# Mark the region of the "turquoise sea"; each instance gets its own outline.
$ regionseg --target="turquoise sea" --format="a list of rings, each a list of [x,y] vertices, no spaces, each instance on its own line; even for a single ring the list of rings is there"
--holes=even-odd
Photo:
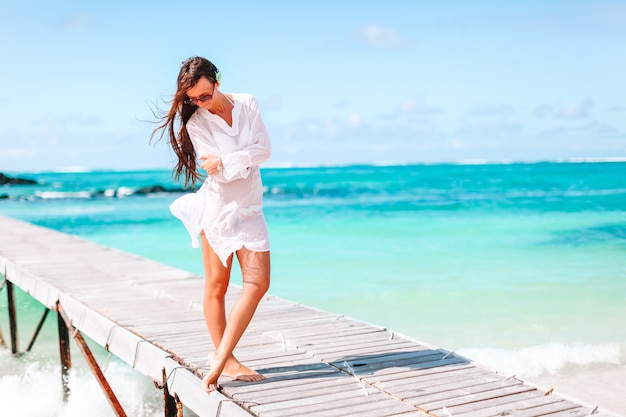
[[[264,208],[272,243],[272,294],[387,327],[424,342],[449,349],[492,367],[532,380],[571,381],[582,375],[606,379],[607,392],[623,397],[626,378],[626,162],[545,162],[539,163],[308,167],[263,168],[265,189]],[[200,251],[190,247],[190,239],[182,225],[169,212],[168,205],[181,193],[168,170],[153,171],[8,173],[37,180],[41,185],[0,187],[0,215],[18,218],[202,274]],[[7,349],[0,349],[0,415],[18,409],[23,416],[113,415],[93,379],[81,364],[75,348],[74,396],[66,406],[60,400],[60,373],[54,321],[49,319],[32,353],[14,358]],[[99,360],[106,361],[114,388],[118,383],[129,413],[136,416],[162,416],[159,393],[142,375],[96,349]],[[19,317],[24,346],[41,313],[41,306],[20,293]],[[8,339],[6,290],[0,291],[0,328]],[[136,193],[141,187],[164,186],[167,192]],[[37,403],[27,404],[32,395],[39,395]]]

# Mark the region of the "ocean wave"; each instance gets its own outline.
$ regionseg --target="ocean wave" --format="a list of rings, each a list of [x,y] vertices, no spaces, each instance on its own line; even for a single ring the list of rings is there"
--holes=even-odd
[[[609,157],[587,158],[571,158],[560,160],[556,160],[553,162],[560,163],[596,163],[619,162],[626,162],[626,156],[622,157]]]
[[[476,362],[497,370],[506,374],[513,374],[526,378],[532,378],[545,374],[558,375],[565,370],[572,368],[586,368],[592,365],[604,364],[619,365],[623,363],[623,354],[619,343],[595,344],[565,344],[557,342],[511,350],[492,348],[473,348],[461,349],[457,351],[460,355],[470,358]]]
[[[151,185],[153,186],[138,187],[134,188],[130,187],[121,186],[117,188],[110,188],[92,191],[88,190],[70,191],[44,191],[38,190],[33,192],[33,194],[0,194],[0,199],[24,201],[49,200],[74,199],[113,198],[121,198],[133,196],[150,196],[162,194],[177,193],[182,193],[187,191],[181,188],[170,188],[159,185]]]
[[[109,415],[111,409],[100,387],[86,365],[78,363],[71,369],[69,380],[70,395],[67,403],[63,403],[62,388],[57,361],[51,358],[33,357],[23,359],[1,354],[0,360],[13,365],[10,371],[5,370],[0,377],[0,413],[4,415],[12,415],[24,417],[51,417],[56,416],[71,417],[101,415]],[[154,417],[162,415],[162,406],[161,393],[153,387],[151,380],[118,360],[113,358],[104,370],[107,379],[125,411],[130,415],[141,417]]]
[[[357,162],[335,163],[293,162],[288,161],[274,162],[270,162],[263,165],[264,168],[273,169],[312,168],[343,168],[357,166],[388,167],[416,166],[475,165],[515,165],[513,164],[527,165],[553,163],[561,164],[600,163],[626,162],[626,156],[619,156],[617,157],[591,157],[569,158],[561,159],[557,158],[553,159],[496,159],[478,158],[457,160],[421,161],[409,160],[405,161],[397,160],[378,160]]]
[[[90,192],[86,191],[70,192],[48,191],[35,191],[35,196],[41,199],[61,199],[68,198],[77,199],[86,198],[90,198],[94,195]]]
[[[592,189],[568,190],[570,189],[562,190],[543,190],[539,189],[531,190],[516,190],[508,191],[502,194],[504,198],[554,198],[565,197],[569,198],[574,197],[593,197],[612,196],[626,194],[626,188],[616,188],[612,189]]]

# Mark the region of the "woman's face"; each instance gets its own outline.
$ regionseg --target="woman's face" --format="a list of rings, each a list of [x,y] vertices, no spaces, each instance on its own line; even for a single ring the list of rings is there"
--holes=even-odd
[[[217,88],[218,83],[214,84],[205,77],[201,77],[196,84],[196,85],[186,91],[186,94],[190,102],[206,110],[211,109],[215,102],[218,93]]]

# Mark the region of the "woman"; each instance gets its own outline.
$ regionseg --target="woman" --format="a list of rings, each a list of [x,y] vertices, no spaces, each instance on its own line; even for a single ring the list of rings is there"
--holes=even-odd
[[[262,375],[241,364],[233,355],[233,351],[252,318],[257,306],[269,287],[270,271],[269,236],[261,208],[263,191],[259,165],[270,157],[270,141],[254,97],[248,94],[225,94],[220,91],[219,72],[209,60],[201,57],[193,57],[183,62],[178,76],[177,89],[171,108],[153,134],[160,130],[162,135],[167,132],[171,146],[177,156],[175,175],[177,180],[184,176],[186,186],[202,179],[198,166],[208,173],[199,191],[179,197],[170,207],[173,214],[181,220],[192,237],[192,246],[199,247],[198,235],[201,239],[203,261],[205,272],[204,317],[216,351],[207,355],[210,369],[203,379],[204,388],[208,393],[218,388],[218,376],[223,375],[245,381],[256,381],[264,379]],[[236,254],[242,273],[242,293],[232,308],[227,321],[225,311],[225,296],[229,283],[234,253]]]

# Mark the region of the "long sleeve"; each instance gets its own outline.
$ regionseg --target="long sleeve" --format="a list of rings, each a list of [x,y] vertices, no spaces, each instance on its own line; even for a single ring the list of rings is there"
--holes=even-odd
[[[249,132],[250,136],[249,143],[242,149],[222,155],[223,171],[223,177],[226,181],[230,181],[240,178],[246,178],[249,173],[252,166],[260,165],[271,157],[271,146],[269,137],[261,116],[257,101],[254,97],[250,96],[248,102],[244,109],[247,116],[250,130]]]

